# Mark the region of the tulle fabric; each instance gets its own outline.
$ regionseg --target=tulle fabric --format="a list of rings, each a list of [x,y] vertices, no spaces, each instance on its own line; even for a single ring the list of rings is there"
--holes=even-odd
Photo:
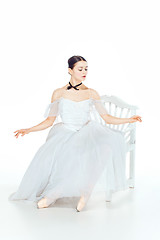
[[[92,99],[91,106],[91,112],[96,112],[96,111],[100,114],[98,115],[102,115],[109,114],[108,111],[105,106],[105,101],[101,99],[99,100]]]
[[[47,136],[46,141],[37,151],[23,177],[17,191],[9,196],[9,200],[14,201],[18,200],[36,202],[45,196],[47,199],[47,204],[54,203],[58,198],[67,197],[76,197],[84,196],[87,203],[92,193],[97,191],[110,191],[114,192],[127,189],[128,187],[125,174],[125,141],[123,135],[120,131],[113,130],[91,119],[90,114],[96,110],[99,114],[108,114],[107,110],[101,100],[88,99],[88,100],[77,102],[67,99],[61,98],[48,105],[48,107],[45,112],[45,117],[50,116],[60,116],[61,120],[52,126]]]
[[[60,110],[59,105],[60,99],[58,99],[53,102],[47,105],[44,115],[45,118],[52,116],[56,116],[56,117],[60,114]]]
[[[69,101],[78,103],[88,101],[86,100],[91,100],[90,108],[90,112],[94,112],[97,111],[100,115],[104,115],[109,113],[108,112],[106,108],[104,102],[105,104],[104,100],[100,99],[101,100],[95,100],[97,99],[89,98],[91,99],[87,99],[82,101],[77,102],[69,99],[66,99]],[[44,115],[45,118],[52,116],[56,116],[56,117],[60,115],[60,109],[59,104],[62,99],[65,99],[61,97],[61,98],[58,99],[47,105]]]

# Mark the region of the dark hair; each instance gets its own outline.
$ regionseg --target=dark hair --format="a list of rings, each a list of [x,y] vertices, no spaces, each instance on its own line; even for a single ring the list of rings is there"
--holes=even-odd
[[[68,68],[69,68],[73,69],[76,63],[80,61],[86,61],[87,63],[86,58],[85,60],[82,56],[76,55],[72,56],[72,57],[68,59]]]

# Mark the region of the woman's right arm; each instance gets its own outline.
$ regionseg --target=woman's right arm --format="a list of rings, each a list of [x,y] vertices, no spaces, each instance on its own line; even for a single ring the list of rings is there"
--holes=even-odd
[[[29,133],[31,132],[43,130],[53,125],[54,120],[55,122],[56,116],[52,116],[54,117],[49,117],[42,122],[37,125],[34,126],[30,128],[24,129],[22,129],[14,131],[15,134],[16,132],[15,136],[17,139],[19,135],[22,134],[21,136],[25,136],[24,135]]]
[[[34,127],[29,128],[29,132],[40,131],[45,129],[53,125],[54,120],[55,122],[56,116],[52,116],[54,117],[49,117],[37,125],[33,126]]]
[[[25,136],[24,135],[29,133],[32,132],[43,130],[53,125],[54,122],[56,118],[56,116],[48,116],[46,119],[37,125],[34,126],[30,128],[24,129],[22,129],[14,131],[15,134],[16,132],[15,136],[17,139],[19,135],[22,134],[21,136]],[[60,92],[59,89],[58,89],[54,90],[54,91],[51,98],[51,103],[56,100],[59,96]]]

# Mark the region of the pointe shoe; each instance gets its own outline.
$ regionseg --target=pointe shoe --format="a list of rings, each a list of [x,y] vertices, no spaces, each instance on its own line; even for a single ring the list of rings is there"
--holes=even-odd
[[[46,198],[42,198],[37,204],[37,208],[39,209],[43,208],[47,208],[49,205],[46,204]],[[50,205],[51,205],[51,204],[50,203]]]
[[[57,198],[51,201],[50,204],[47,205],[46,202],[47,199],[44,197],[38,201],[37,206],[38,209],[43,208],[47,208],[48,207],[56,202]]]
[[[76,208],[77,212],[79,212],[83,209],[85,205],[85,201],[84,197],[81,197]]]
[[[77,208],[76,206],[76,211],[79,212],[80,212]]]

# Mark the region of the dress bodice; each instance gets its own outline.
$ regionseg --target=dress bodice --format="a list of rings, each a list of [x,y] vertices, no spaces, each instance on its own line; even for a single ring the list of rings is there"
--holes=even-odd
[[[78,130],[90,120],[90,100],[92,99],[89,99],[77,102],[69,99],[63,98],[62,97],[59,105],[60,111],[60,116],[62,120],[62,121],[67,127],[72,128],[74,127],[75,130]]]
[[[62,121],[66,127],[77,131],[78,130],[83,126],[88,123],[91,119],[91,114],[96,111],[101,115],[105,114],[109,114],[103,103],[101,99],[100,100],[96,100],[92,98],[80,101],[75,101],[65,98],[61,97],[48,105],[44,115],[44,117],[55,116],[60,116]]]

